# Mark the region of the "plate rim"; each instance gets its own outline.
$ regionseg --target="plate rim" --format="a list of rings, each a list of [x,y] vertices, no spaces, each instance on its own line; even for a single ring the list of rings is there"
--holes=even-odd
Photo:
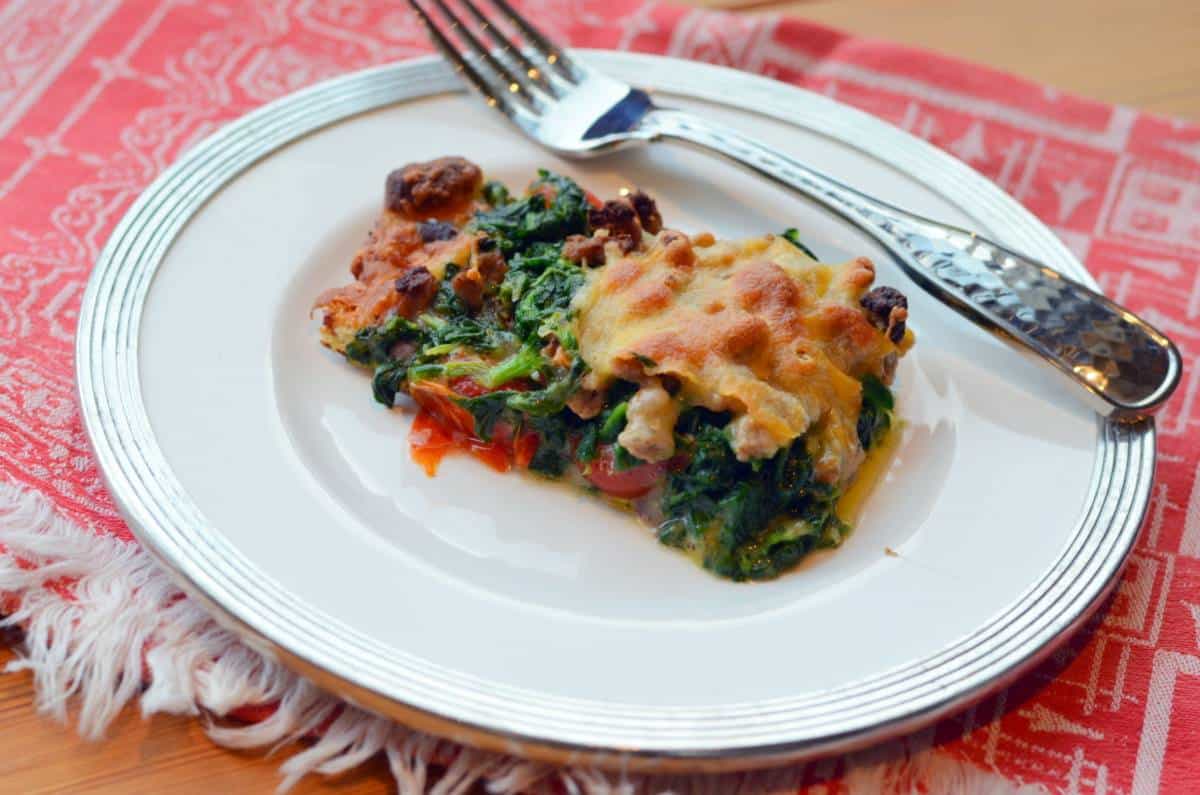
[[[1088,499],[1060,556],[1044,575],[987,624],[928,657],[828,691],[716,708],[669,708],[587,701],[494,684],[417,659],[418,669],[397,659],[397,652],[323,616],[254,568],[208,523],[176,478],[156,442],[141,395],[138,359],[140,320],[149,288],[174,239],[205,201],[265,156],[316,130],[370,110],[462,89],[450,67],[435,55],[349,73],[283,97],[230,123],[184,153],[140,195],[111,234],[90,277],[80,312],[76,343],[76,377],[83,422],[106,484],[135,536],[189,594],[257,650],[353,702],[423,730],[493,750],[553,761],[661,769],[728,769],[849,750],[922,726],[1014,679],[1039,661],[1085,621],[1113,588],[1148,508],[1154,468],[1155,434],[1152,420],[1127,425],[1097,418],[1097,450]],[[1067,247],[1037,218],[986,178],[939,149],[890,124],[819,94],[738,70],[664,56],[601,50],[579,50],[601,68],[650,75],[654,89],[739,109],[832,137],[895,168],[981,220],[1009,245],[1045,259],[1091,286],[1097,285]]]

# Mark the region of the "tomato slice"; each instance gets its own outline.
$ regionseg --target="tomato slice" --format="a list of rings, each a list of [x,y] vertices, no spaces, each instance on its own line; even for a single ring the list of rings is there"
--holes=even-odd
[[[455,427],[447,427],[445,415],[422,405],[415,418],[409,436],[411,458],[431,476],[436,474],[439,464],[446,455],[456,450],[465,451],[495,470],[506,473],[510,467],[510,451],[504,443],[496,441],[486,442]]]
[[[585,194],[586,200],[591,207],[598,209],[603,208],[603,202],[594,193],[589,190],[585,190]]]
[[[507,472],[510,468],[510,453],[503,445],[493,442],[485,442],[473,437],[460,441],[460,445],[476,458],[498,472]]]
[[[607,446],[600,449],[586,471],[585,476],[590,482],[606,494],[623,499],[632,499],[643,495],[650,491],[663,475],[667,468],[666,462],[642,464],[628,469],[618,471],[614,469],[612,448]]]
[[[439,464],[446,454],[456,447],[455,442],[451,432],[445,428],[433,414],[422,408],[415,417],[409,436],[411,458],[423,468],[429,477],[435,475]]]
[[[470,413],[455,401],[460,395],[443,384],[432,381],[419,381],[410,384],[409,394],[419,406],[439,420],[444,427],[469,436],[474,434],[474,419]]]
[[[507,445],[502,441],[484,441],[475,436],[474,417],[455,401],[458,396],[469,396],[476,389],[482,389],[472,379],[457,380],[452,389],[440,383],[428,381],[417,382],[410,385],[409,392],[420,408],[410,432],[410,448],[413,459],[424,468],[428,475],[433,476],[443,458],[454,449],[464,450],[494,469],[503,472],[510,468],[510,455]]]

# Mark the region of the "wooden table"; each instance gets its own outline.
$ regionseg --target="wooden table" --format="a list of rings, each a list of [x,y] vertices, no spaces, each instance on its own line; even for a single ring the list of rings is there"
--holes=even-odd
[[[727,0],[743,7],[790,13],[864,35],[924,47],[1015,73],[1083,96],[1188,119],[1200,119],[1200,4],[1195,0],[838,0],[755,4],[755,0]]]
[[[858,33],[931,48],[988,64],[1091,97],[1190,118],[1200,118],[1200,13],[1195,0],[814,0],[810,2],[775,2],[771,0],[703,0],[706,4],[738,8],[742,13],[787,12]],[[283,755],[263,760],[259,754],[227,751],[210,744],[196,719],[160,716],[146,722],[131,710],[111,728],[108,743],[91,744],[33,712],[30,676],[13,674],[0,678],[0,791],[28,793],[148,793],[271,792],[278,782],[277,767]],[[335,782],[313,779],[300,783],[295,793],[374,793],[391,791],[390,779],[381,761]],[[0,665],[12,656],[0,649]]]

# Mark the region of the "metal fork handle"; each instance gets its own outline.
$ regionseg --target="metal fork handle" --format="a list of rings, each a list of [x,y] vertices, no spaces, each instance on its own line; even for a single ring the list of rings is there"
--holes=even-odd
[[[1090,405],[1103,416],[1124,419],[1142,418],[1158,409],[1177,386],[1182,370],[1180,355],[1172,343],[1152,326],[1095,291],[1039,263],[972,232],[920,217],[857,191],[735,131],[681,111],[657,108],[643,119],[640,132],[651,139],[682,142],[718,154],[824,205],[880,242],[915,282],[974,323],[1049,363],[1082,389]]]

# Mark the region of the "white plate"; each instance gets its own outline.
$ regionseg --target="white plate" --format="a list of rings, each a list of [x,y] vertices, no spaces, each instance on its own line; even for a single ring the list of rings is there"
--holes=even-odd
[[[1099,422],[1043,371],[928,298],[859,233],[795,198],[701,154],[659,147],[582,164],[561,161],[537,149],[463,94],[442,62],[428,59],[347,76],[289,97],[242,119],[190,151],[149,189],[114,233],[92,277],[79,326],[78,371],[85,422],[111,487],[138,537],[198,596],[257,645],[353,700],[423,728],[488,747],[560,760],[577,751],[605,763],[729,767],[847,748],[924,723],[1016,675],[1082,620],[1112,584],[1147,506],[1154,446],[1152,425],[1124,428]],[[657,197],[669,226],[736,237],[798,226],[818,254],[832,260],[866,252],[879,262],[880,281],[908,292],[918,344],[899,369],[898,406],[905,423],[897,455],[847,543],[771,583],[740,585],[717,579],[656,542],[648,530],[589,498],[454,457],[430,480],[408,459],[407,417],[374,404],[366,376],[319,347],[307,309],[321,289],[347,281],[347,266],[380,203],[384,175],[399,164],[452,153],[469,156],[493,176],[521,185],[539,165],[566,172],[602,195],[636,183]],[[896,204],[979,229],[1090,282],[1080,266],[1048,230],[985,179],[909,135],[828,99],[735,71],[641,55],[593,52],[587,60],[632,83],[652,77],[663,101],[712,115]]]

